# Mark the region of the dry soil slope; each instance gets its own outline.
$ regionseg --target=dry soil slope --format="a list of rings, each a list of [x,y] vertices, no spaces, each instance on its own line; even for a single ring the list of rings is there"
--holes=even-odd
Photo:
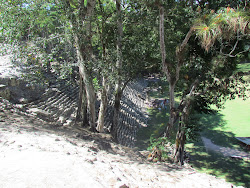
[[[231,184],[206,174],[202,174],[189,167],[180,167],[165,163],[151,164],[144,160],[143,156],[128,148],[117,145],[111,142],[109,136],[104,134],[94,134],[84,131],[79,128],[75,127],[52,129],[43,121],[37,120],[34,118],[21,115],[13,111],[13,109],[6,110],[0,109],[0,187],[85,187],[119,187],[125,184],[128,187],[191,187],[226,187],[230,188]]]

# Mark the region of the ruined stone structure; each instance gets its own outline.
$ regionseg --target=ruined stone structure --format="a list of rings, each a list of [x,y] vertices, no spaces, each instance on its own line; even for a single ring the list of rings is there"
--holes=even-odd
[[[76,115],[79,89],[76,84],[67,84],[65,80],[58,81],[55,75],[47,75],[46,79],[50,81],[50,85],[46,88],[35,85],[31,86],[20,78],[20,75],[8,76],[2,74],[0,77],[0,97],[2,97],[13,102],[15,109],[26,115],[35,116],[49,122],[52,122],[58,126],[70,126],[74,124]],[[146,106],[145,102],[146,96],[145,88],[147,87],[147,81],[144,79],[137,79],[130,82],[125,89],[121,102],[120,121],[118,131],[118,139],[119,143],[126,146],[133,147],[136,140],[136,135],[139,128],[147,123]],[[105,121],[105,131],[109,132],[111,126],[113,114],[112,101],[111,99],[107,109]]]

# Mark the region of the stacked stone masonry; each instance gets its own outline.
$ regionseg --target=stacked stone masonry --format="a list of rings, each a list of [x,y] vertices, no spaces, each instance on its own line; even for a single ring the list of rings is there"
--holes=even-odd
[[[17,105],[13,104],[11,108],[15,111],[28,116],[35,116],[40,119],[55,123],[59,126],[68,126],[74,124],[77,110],[78,95],[79,91],[79,87],[73,84],[69,85],[64,81],[56,81],[56,78],[48,75],[48,78],[51,82],[50,86],[44,90],[43,94],[39,96],[39,99],[33,102],[29,102],[25,104],[19,104],[22,102],[16,102]],[[120,144],[130,147],[134,146],[136,139],[136,135],[139,128],[147,124],[146,106],[145,102],[146,94],[144,91],[147,86],[147,81],[144,79],[137,79],[130,82],[125,89],[121,101],[121,106],[118,130],[118,140]],[[105,129],[108,133],[111,127],[113,114],[113,104],[112,99],[110,99],[105,118]],[[5,103],[7,105],[2,105],[2,109],[3,108],[11,105],[2,99],[1,104]],[[98,111],[99,104],[99,100],[96,106]]]

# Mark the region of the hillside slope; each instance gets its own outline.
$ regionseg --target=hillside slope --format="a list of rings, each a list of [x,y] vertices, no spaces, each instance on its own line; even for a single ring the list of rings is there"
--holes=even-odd
[[[5,108],[0,108],[0,187],[186,187],[231,187],[231,184],[224,181],[213,176],[199,173],[189,167],[180,167],[166,163],[148,163],[143,155],[129,148],[113,143],[109,135],[105,134],[92,133],[87,130],[77,127],[60,127],[56,128],[44,121],[39,120],[34,117],[30,117],[17,113],[13,106],[4,104],[1,98],[0,106]]]

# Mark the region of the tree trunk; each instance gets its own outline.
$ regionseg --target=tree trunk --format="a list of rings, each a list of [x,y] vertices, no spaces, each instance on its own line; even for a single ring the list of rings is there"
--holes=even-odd
[[[103,79],[103,87],[101,93],[101,101],[100,108],[98,116],[97,127],[97,131],[100,132],[104,132],[104,125],[105,115],[107,107],[108,102],[107,89],[107,80],[104,76]]]
[[[169,104],[170,114],[169,121],[166,128],[165,132],[165,136],[168,137],[170,137],[171,132],[174,125],[175,113],[174,115],[175,107],[175,97],[174,95],[175,91],[175,87],[176,81],[174,73],[171,72],[171,63],[166,60],[165,40],[164,22],[164,8],[161,4],[159,7],[159,26],[160,42],[162,61],[162,68],[167,78],[169,85]],[[179,69],[177,69],[176,74],[178,70]]]
[[[190,91],[180,103],[180,106],[178,106],[182,108],[179,109],[181,114],[179,118],[179,124],[178,131],[176,135],[176,149],[174,158],[176,163],[180,162],[180,165],[183,165],[184,159],[184,149],[186,138],[185,134],[185,130],[188,120],[192,106],[192,99],[195,95],[195,91],[197,87],[199,84],[199,79],[196,79],[192,84],[190,88]]]
[[[120,102],[122,95],[122,91],[121,93],[120,89],[117,89],[115,94],[114,109],[113,121],[113,125],[111,131],[112,136],[114,140],[115,141],[117,142],[118,141],[117,136],[118,138],[117,132],[119,125],[119,120],[120,106]]]
[[[165,133],[166,137],[170,137],[171,132],[175,122],[177,119],[179,115],[175,107],[175,95],[174,97],[175,91],[175,86],[179,79],[179,76],[181,68],[184,62],[184,57],[183,59],[184,51],[185,49],[189,40],[193,33],[194,29],[193,27],[191,28],[178,48],[177,47],[176,54],[177,64],[172,63],[174,62],[170,62],[166,59],[165,38],[164,40],[165,35],[164,26],[164,19],[165,21],[164,14],[164,7],[160,3],[159,8],[159,29],[160,41],[160,45],[162,60],[162,68],[167,78],[169,85],[169,96],[170,104],[169,102],[170,114],[169,121],[166,128]]]
[[[123,32],[122,17],[121,6],[121,2],[120,0],[116,0],[116,7],[118,20],[117,21],[118,36],[117,39],[117,60],[116,64],[117,74],[117,78],[115,90],[115,94],[114,109],[113,123],[112,127],[111,132],[113,138],[117,143],[117,132],[119,124],[120,103],[120,102],[122,95],[122,87],[121,74],[123,58],[122,57],[122,42]]]
[[[170,137],[172,129],[173,129],[174,125],[175,115],[176,117],[175,110],[175,84],[173,84],[169,83],[169,103],[170,115],[168,124],[166,128],[166,137]]]
[[[184,127],[185,129],[185,123],[184,123],[180,121],[179,124],[179,129],[176,135],[176,147],[174,159],[175,163],[180,163],[178,164],[183,165],[184,163],[184,149],[186,138],[185,131]],[[180,120],[182,119],[181,117]]]
[[[89,122],[90,126],[93,131],[96,129],[96,108],[95,110],[96,97],[92,80],[89,73],[88,72],[85,66],[81,63],[79,66],[79,70],[80,74],[83,78],[83,79],[85,86],[85,90],[87,98],[87,103],[89,115]]]
[[[77,54],[79,71],[79,74],[83,81],[85,86],[85,90],[86,94],[88,111],[89,115],[89,123],[92,129],[95,130],[96,122],[96,112],[95,107],[96,97],[92,80],[91,73],[90,75],[91,69],[91,65],[93,61],[92,42],[92,29],[91,25],[95,7],[96,0],[87,0],[87,6],[84,5],[84,1],[79,1],[79,3],[75,3],[76,8],[77,6],[77,13],[75,14],[72,12],[76,12],[72,7],[72,2],[66,0],[62,2],[67,13],[68,17],[71,22],[72,27],[74,36]]]
[[[77,54],[78,60],[79,74],[83,81],[85,88],[86,96],[87,100],[87,104],[89,116],[89,123],[92,130],[95,130],[96,124],[96,111],[95,109],[96,97],[93,84],[92,79],[90,75],[88,68],[87,70],[87,65],[89,62],[89,57],[85,57],[87,56],[85,55],[89,53],[89,49],[87,52],[85,49],[86,48],[82,46],[87,44],[83,44],[79,41],[79,37],[76,33],[75,35],[75,39]],[[83,91],[82,95],[84,93]]]
[[[80,78],[80,82],[79,87],[80,85],[79,92],[79,98],[77,114],[76,118],[76,122],[81,122],[82,127],[83,126],[86,126],[88,124],[87,109],[87,102],[85,88],[82,77],[80,75],[79,80]]]

